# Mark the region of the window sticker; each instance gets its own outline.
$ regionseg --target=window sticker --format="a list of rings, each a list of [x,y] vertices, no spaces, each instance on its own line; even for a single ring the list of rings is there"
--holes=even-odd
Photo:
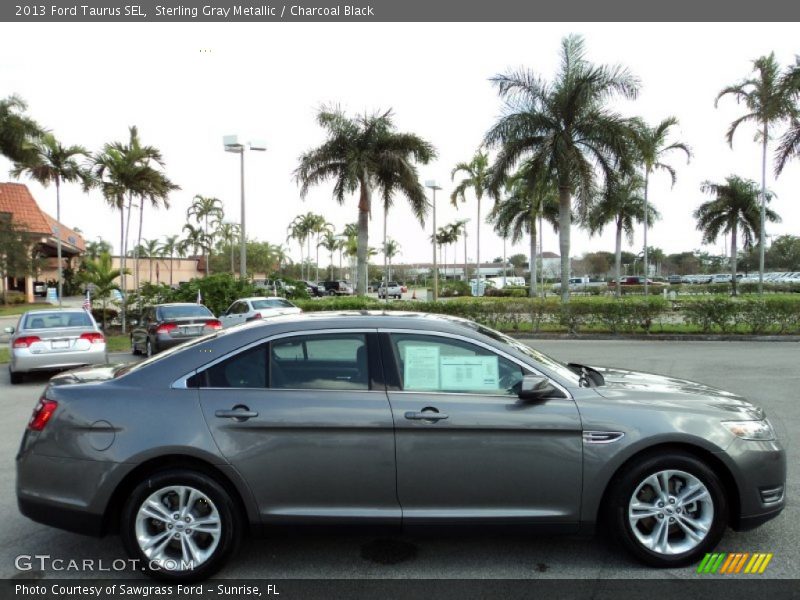
[[[496,391],[499,387],[499,368],[497,356],[440,356],[440,369],[441,391]]]
[[[427,345],[423,346],[404,346],[404,390],[439,390],[439,347],[434,345]]]

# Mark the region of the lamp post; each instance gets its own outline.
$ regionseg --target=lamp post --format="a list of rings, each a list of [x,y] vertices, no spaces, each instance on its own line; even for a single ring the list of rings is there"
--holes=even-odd
[[[262,142],[251,141],[249,142],[240,142],[237,135],[225,135],[223,139],[224,148],[226,152],[236,153],[240,154],[241,202],[240,233],[240,278],[245,279],[247,275],[246,260],[246,231],[245,208],[245,189],[244,158],[245,150],[248,148],[253,151],[265,151],[267,146]]]
[[[438,271],[436,247],[436,191],[443,189],[436,180],[427,180],[424,186],[432,190],[432,200],[431,204],[432,208],[432,213],[433,231],[432,238],[433,260],[433,299],[434,301],[438,300]]]

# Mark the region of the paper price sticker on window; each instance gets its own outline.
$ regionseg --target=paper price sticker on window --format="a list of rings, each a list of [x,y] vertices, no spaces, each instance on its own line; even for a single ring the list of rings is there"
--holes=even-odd
[[[439,390],[439,346],[406,346],[404,354],[404,390]]]
[[[497,356],[440,356],[440,389],[447,391],[496,391],[499,387],[499,369]]]

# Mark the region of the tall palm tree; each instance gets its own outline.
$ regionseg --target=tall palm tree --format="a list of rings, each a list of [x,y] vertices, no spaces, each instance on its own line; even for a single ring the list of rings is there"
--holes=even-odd
[[[711,201],[703,202],[693,215],[697,221],[697,229],[703,232],[703,242],[714,244],[721,233],[730,234],[731,242],[730,252],[731,252],[730,264],[733,295],[737,294],[737,245],[740,234],[746,250],[751,247],[754,239],[762,229],[761,218],[762,211],[771,222],[780,222],[779,216],[769,208],[759,206],[759,188],[756,182],[733,175],[726,178],[725,183],[716,183],[706,180],[701,186],[701,191],[714,197]],[[772,194],[767,190],[761,197],[771,201]]]
[[[721,90],[715,101],[715,107],[721,98],[730,95],[745,105],[747,112],[732,122],[726,134],[728,142],[732,149],[734,133],[742,123],[754,123],[758,128],[756,138],[762,146],[761,183],[761,207],[760,230],[758,235],[759,247],[759,293],[763,293],[763,284],[766,234],[765,230],[767,193],[766,167],[770,130],[797,116],[796,98],[797,74],[792,68],[782,72],[773,52],[766,56],[762,56],[752,62],[754,75]],[[783,166],[779,156],[778,167]]]
[[[616,297],[621,297],[621,263],[622,241],[623,233],[626,236],[629,244],[633,243],[635,223],[642,223],[645,219],[645,213],[651,223],[660,217],[658,211],[653,207],[647,207],[644,195],[645,184],[641,176],[633,174],[615,181],[598,200],[587,216],[586,223],[591,234],[601,233],[607,224],[613,223],[615,227],[615,274],[616,280],[615,293]]]
[[[223,222],[218,229],[219,238],[222,244],[230,249],[230,268],[232,276],[235,272],[234,259],[234,248],[240,231],[240,227],[238,224],[230,222]]]
[[[400,244],[395,239],[388,238],[382,249],[382,252],[388,264],[387,267],[388,271],[386,279],[387,279],[387,283],[392,279],[391,276],[392,259],[399,255],[400,251]]]
[[[210,272],[211,249],[215,235],[209,232],[209,225],[216,226],[222,222],[224,214],[221,200],[213,197],[206,197],[198,194],[194,196],[192,203],[187,210],[187,218],[194,218],[198,224],[202,223],[204,235],[206,243],[203,247],[203,256],[205,264],[205,276],[208,276]]]
[[[19,96],[12,95],[0,100],[0,155],[6,157],[14,163],[27,161],[30,157],[31,144],[43,134],[43,130],[33,119],[26,115],[27,105]]]
[[[211,240],[205,232],[201,226],[194,226],[190,223],[186,223],[183,227],[184,237],[179,244],[179,248],[184,252],[190,252],[195,256],[200,252],[204,257],[211,244]]]
[[[506,185],[507,196],[496,203],[488,216],[488,221],[494,223],[496,232],[504,238],[511,238],[513,244],[519,242],[525,233],[529,234],[530,245],[529,250],[530,288],[529,293],[530,297],[536,297],[537,267],[537,219],[545,219],[557,232],[559,223],[559,211],[558,192],[550,180],[540,181],[523,166],[518,172],[511,176]]]
[[[318,243],[318,247],[321,246],[328,251],[330,260],[329,273],[329,279],[334,280],[333,268],[334,269],[333,253],[340,247],[341,238],[334,233],[331,229],[326,229],[321,239]],[[319,279],[317,276],[317,282]]]
[[[315,234],[316,236],[316,261],[315,281],[319,282],[319,256],[320,238],[322,234],[332,231],[333,225],[327,221],[323,215],[309,213],[309,221],[310,233]]]
[[[287,240],[292,239],[297,241],[300,247],[300,273],[301,279],[310,279],[310,266],[307,267],[308,272],[304,273],[305,262],[303,257],[304,255],[304,246],[308,246],[308,251],[307,260],[310,261],[310,237],[315,219],[313,213],[310,212],[305,214],[296,216],[287,229],[288,233]]]
[[[279,271],[283,270],[285,265],[292,262],[287,249],[281,244],[271,244],[270,247],[275,260]]]
[[[468,219],[459,219],[450,224],[449,227],[454,238],[454,245],[463,235],[464,239],[464,269],[463,276],[465,281],[468,281],[467,266],[467,231],[466,226],[468,222]],[[454,247],[454,255],[453,264],[456,265],[456,258],[455,245]],[[455,266],[454,268],[454,274],[455,272]]]
[[[181,257],[185,255],[185,251],[182,247],[179,235],[174,235],[170,236],[166,236],[160,248],[160,252],[162,256],[168,256],[170,259],[169,267],[170,273],[170,278],[169,282],[171,287],[173,284],[173,264],[175,255]],[[180,260],[179,262],[179,269],[180,267]]]
[[[111,245],[100,237],[97,241],[90,241],[86,243],[85,252],[84,256],[91,260],[96,260],[102,254],[106,253],[111,254]]]
[[[340,204],[344,203],[346,195],[359,191],[358,214],[358,243],[356,293],[365,295],[368,263],[368,220],[371,213],[373,191],[381,193],[385,203],[397,192],[406,197],[416,217],[422,224],[428,209],[424,187],[420,184],[415,163],[426,164],[437,155],[433,146],[415,134],[398,132],[393,123],[391,111],[371,113],[350,118],[338,107],[324,107],[318,112],[317,121],[327,134],[327,139],[322,145],[303,154],[294,175],[301,186],[301,197],[305,197],[311,187],[330,179],[334,180],[333,197]]]
[[[782,136],[775,155],[775,177],[779,176],[787,163],[792,158],[800,158],[800,108],[798,108],[791,117],[788,129]],[[786,77],[787,85],[789,87],[790,93],[794,93],[795,103],[800,102],[800,56],[797,56],[795,64],[791,68]]]
[[[106,310],[107,302],[113,290],[121,290],[118,280],[124,272],[122,270],[113,268],[111,255],[107,253],[103,253],[96,259],[84,262],[84,267],[79,276],[80,282],[93,285],[92,298],[102,300],[102,312],[103,330],[106,331]]]
[[[486,145],[500,149],[494,164],[491,188],[498,189],[521,160],[528,160],[532,170],[540,180],[554,179],[559,195],[559,229],[561,261],[562,301],[569,301],[570,234],[573,196],[580,214],[586,214],[597,185],[597,169],[605,182],[612,180],[617,169],[630,169],[629,135],[631,122],[608,108],[607,101],[617,94],[633,100],[638,94],[639,80],[621,66],[595,66],[585,58],[583,38],[573,35],[563,39],[561,49],[561,64],[554,81],[548,82],[528,70],[523,69],[496,76],[492,79],[505,103],[504,113],[484,137]]]
[[[677,150],[685,153],[688,163],[691,158],[691,151],[685,143],[670,141],[670,128],[679,126],[677,118],[670,116],[654,127],[650,127],[640,119],[635,120],[633,131],[633,138],[637,153],[644,170],[644,211],[646,215],[649,211],[648,200],[648,195],[650,175],[657,170],[665,170],[670,176],[673,188],[676,181],[676,172],[672,166],[664,162],[666,155]],[[651,219],[645,217],[642,221],[644,225],[644,232],[643,243],[644,247],[643,264],[645,276],[644,291],[646,296],[648,292],[647,279],[649,275],[648,246],[647,234]]]
[[[161,249],[161,242],[157,239],[143,239],[139,248],[139,254],[147,257],[148,259],[149,274],[148,281],[152,284],[153,274],[153,257],[157,258],[163,256]]]
[[[456,175],[462,172],[466,174],[453,191],[450,198],[453,206],[457,206],[458,200],[466,202],[466,191],[472,189],[477,201],[476,242],[476,277],[478,282],[477,287],[481,290],[480,259],[481,202],[484,193],[489,192],[490,172],[488,154],[478,151],[469,163],[458,163],[451,172],[451,180],[455,180]]]
[[[78,163],[77,157],[87,158],[90,154],[84,147],[76,145],[70,146],[63,146],[51,133],[46,133],[31,144],[25,155],[24,160],[15,164],[11,172],[13,177],[17,178],[24,174],[46,187],[51,183],[55,185],[57,203],[56,210],[56,220],[61,227],[61,209],[60,192],[62,183],[83,182],[85,188],[91,179],[91,175],[83,166]],[[63,280],[62,237],[60,229],[56,234],[57,254],[58,302],[62,306]]]

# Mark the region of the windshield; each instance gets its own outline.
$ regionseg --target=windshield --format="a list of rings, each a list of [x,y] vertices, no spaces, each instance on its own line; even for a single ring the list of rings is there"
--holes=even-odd
[[[82,311],[69,312],[35,313],[27,315],[24,326],[25,329],[45,329],[56,328],[79,327],[94,327],[91,318],[86,311]]]
[[[291,308],[295,306],[292,303],[284,299],[280,298],[276,298],[272,299],[268,299],[258,300],[252,301],[252,305],[254,309],[281,308]]]
[[[479,333],[510,346],[531,358],[539,364],[553,372],[563,379],[576,386],[580,386],[580,376],[564,363],[560,362],[516,339],[497,331],[482,325],[475,323],[474,327]]]
[[[186,305],[164,306],[159,308],[159,312],[161,320],[165,320],[190,317],[206,317],[213,316],[209,309],[202,305],[195,305],[190,304]]]

